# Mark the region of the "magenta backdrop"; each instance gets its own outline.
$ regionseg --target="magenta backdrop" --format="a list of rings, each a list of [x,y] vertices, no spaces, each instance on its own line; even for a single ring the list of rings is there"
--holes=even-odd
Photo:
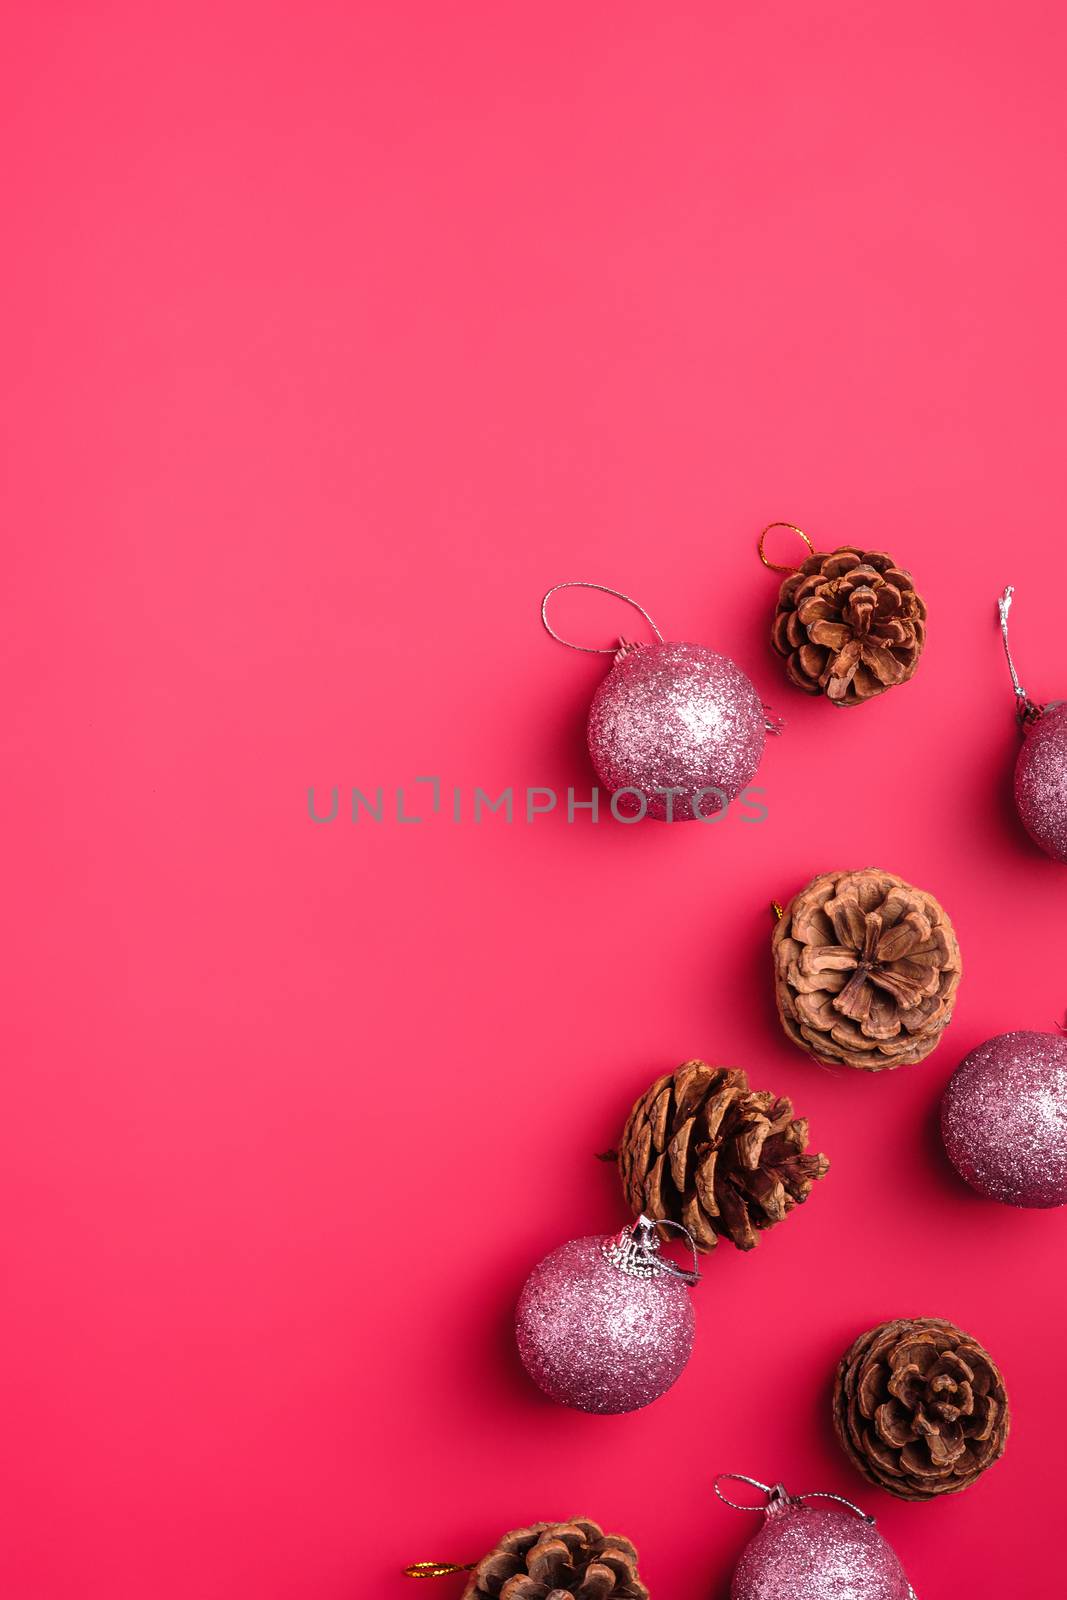
[[[544,4],[88,2],[10,7],[1,70],[9,244],[4,256],[4,833],[8,848],[5,1037],[2,1589],[13,1600],[401,1600],[407,1561],[475,1557],[522,1521],[587,1514],[636,1539],[655,1600],[721,1600],[751,1522],[712,1499],[718,1469],[853,1495],[877,1514],[924,1600],[1049,1594],[1063,1566],[1042,1526],[1067,1422],[1048,1332],[1064,1319],[1064,1215],[1002,1210],[966,1192],[943,1160],[934,1123],[940,1089],[962,1054],[993,1031],[1054,1027],[1067,1004],[1063,930],[1067,874],[1038,855],[1015,825],[1008,779],[1017,743],[993,600],[1013,579],[1022,677],[1036,697],[1067,693],[1063,640],[1065,14],[1045,4]],[[649,1078],[693,1054],[747,1067],[755,1083],[793,1096],[834,1168],[808,1206],[746,1258],[723,1248],[697,1293],[698,1348],[678,1387],[644,1414],[600,1420],[551,1408],[516,1369],[510,1311],[529,1265],[561,1240],[621,1221],[612,1171],[594,1161]],[[734,654],[789,723],[762,766],[771,816],[763,826],[451,823],[451,786],[590,783],[580,726],[603,663],[549,642],[536,616],[543,588],[575,575],[626,587],[670,634]],[[819,1070],[779,1036],[770,993],[768,907],[821,869],[878,863],[939,894],[956,920],[966,966],[955,1023],[931,1060],[882,1078]],[[927,1313],[953,1318],[990,1346],[1006,1374],[1016,1419],[1006,1459],[965,1496],[913,1508],[863,1486],[837,1451],[827,1417],[832,1363],[854,1335],[880,1318]],[[798,519],[821,545],[865,540],[913,568],[931,611],[929,646],[916,681],[857,712],[838,713],[789,689],[766,641],[776,582],[755,560],[755,534],[770,517]],[[408,809],[429,814],[428,774],[444,783],[446,810],[418,824],[311,823],[306,790],[407,785]],[[572,599],[560,619],[595,638],[627,625],[608,605]]]

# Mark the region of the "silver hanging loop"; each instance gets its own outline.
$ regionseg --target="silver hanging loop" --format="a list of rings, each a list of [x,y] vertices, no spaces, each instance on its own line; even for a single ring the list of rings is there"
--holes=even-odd
[[[822,1491],[811,1491],[796,1497],[801,1502],[816,1498],[825,1498],[836,1502],[848,1508],[868,1524],[874,1525],[876,1520],[873,1515],[865,1513],[851,1501],[840,1495]]]
[[[1027,722],[1040,714],[1041,708],[1034,704],[1021,684],[1011,652],[1009,638],[1009,613],[1014,599],[1014,586],[1008,585],[997,603],[1003,646],[1017,702],[1017,714],[1020,722]]]
[[[773,1492],[772,1487],[745,1475],[730,1473],[721,1473],[716,1475],[713,1486],[715,1494],[725,1504],[733,1509],[744,1511],[765,1511],[765,1504],[753,1505],[748,1505],[732,1500],[723,1492],[719,1486],[722,1481],[730,1481],[744,1483],[758,1489],[766,1496],[770,1496]]]
[[[867,1523],[873,1525],[876,1520],[874,1516],[863,1512],[860,1508],[843,1496],[823,1491],[812,1491],[797,1495],[790,1495],[780,1483],[771,1487],[745,1475],[728,1473],[719,1473],[714,1480],[714,1492],[724,1503],[732,1508],[744,1511],[759,1511],[770,1514],[791,1505],[798,1505],[815,1498],[825,1498],[836,1502],[846,1507]],[[723,1480],[744,1483],[758,1489],[767,1496],[767,1503],[763,1505],[746,1505],[730,1499],[722,1491],[719,1486]]]
[[[625,650],[629,643],[623,638],[618,645],[603,647],[593,647],[566,640],[554,630],[548,620],[547,610],[550,599],[559,590],[571,587],[582,587],[604,593],[620,599],[633,608],[646,620],[658,642],[663,643],[663,637],[652,618],[636,600],[622,592],[607,586],[582,580],[566,580],[551,587],[544,596],[541,605],[541,619],[546,630],[553,639],[570,648],[586,653],[617,654],[621,645]]]

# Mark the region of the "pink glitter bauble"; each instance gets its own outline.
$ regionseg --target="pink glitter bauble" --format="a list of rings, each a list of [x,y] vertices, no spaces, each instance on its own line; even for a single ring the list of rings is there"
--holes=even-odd
[[[1017,759],[1014,784],[1016,806],[1025,828],[1043,851],[1057,861],[1067,862],[1067,702],[1058,702],[1050,706],[1027,725],[1024,740]]]
[[[769,1507],[763,1525],[743,1551],[732,1582],[731,1600],[916,1600],[894,1550],[867,1519],[835,1506],[788,1503]]]
[[[948,1155],[962,1177],[981,1195],[1022,1207],[1047,1208],[1067,1204],[1067,1038],[1046,1032],[1015,1031],[988,1039],[965,1057],[948,1083],[941,1105],[942,1136]]]
[[[588,1237],[569,1241],[542,1260],[525,1283],[516,1312],[516,1335],[521,1358],[532,1379],[556,1402],[591,1412],[618,1413],[633,1411],[651,1403],[674,1383],[689,1360],[694,1336],[694,1317],[688,1288],[678,1279],[663,1275],[637,1278],[615,1266],[605,1253],[612,1237]]]
[[[714,817],[750,783],[758,769],[766,738],[765,712],[753,684],[731,659],[698,645],[669,642],[625,646],[591,702],[587,732],[589,749],[600,784],[612,792],[635,790],[618,802],[620,815],[647,815],[664,821]],[[661,791],[679,791],[671,797]]]

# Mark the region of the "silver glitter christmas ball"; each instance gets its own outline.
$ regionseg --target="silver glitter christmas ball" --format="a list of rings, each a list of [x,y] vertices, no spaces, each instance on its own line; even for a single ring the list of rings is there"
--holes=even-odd
[[[746,1547],[737,1566],[731,1590],[731,1600],[914,1600],[914,1595],[895,1552],[872,1523],[843,1508],[804,1504],[770,1507],[762,1527]]]
[[[521,1293],[515,1320],[518,1349],[528,1373],[547,1395],[556,1402],[595,1413],[623,1413],[644,1407],[664,1393],[677,1379],[690,1357],[694,1334],[694,1317],[689,1291],[683,1282],[668,1276],[636,1277],[614,1265],[607,1254],[613,1238],[589,1237],[569,1241],[542,1260],[529,1277]]]
[[[1021,1207],[1047,1208],[1067,1204],[1067,1038],[1045,1032],[1015,1031],[988,1039],[965,1057],[946,1086],[941,1108],[942,1135],[948,1155],[962,1177],[981,1195]]]
[[[760,764],[766,736],[765,712],[753,684],[731,659],[698,645],[671,642],[625,646],[591,702],[587,732],[589,750],[600,783],[614,794],[622,790],[637,791],[620,798],[616,806],[622,815],[639,815],[647,802],[647,815],[662,820],[689,820],[716,815],[752,781]],[[679,791],[668,799],[667,790]]]
[[[1067,862],[1067,702],[1059,702],[1050,706],[1027,725],[1025,737],[1017,758],[1014,785],[1016,806],[1023,824],[1034,840],[1047,855],[1060,862]]]

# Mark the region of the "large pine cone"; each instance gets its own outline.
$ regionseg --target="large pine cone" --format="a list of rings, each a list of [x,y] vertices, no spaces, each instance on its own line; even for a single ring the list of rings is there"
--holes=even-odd
[[[861,1336],[839,1363],[834,1390],[834,1420],[839,1439],[854,1465],[873,1483],[906,1500],[925,1500],[966,1489],[1004,1452],[1011,1417],[1002,1377],[991,1357],[978,1343],[952,1323],[931,1317],[888,1322]]]
[[[756,1247],[759,1232],[773,1226],[805,1199],[830,1166],[824,1154],[806,1154],[809,1129],[807,1119],[794,1119],[792,1103],[769,1092],[751,1092],[744,1071],[714,1067],[695,1059],[656,1081],[632,1108],[622,1138],[617,1160],[627,1200],[634,1213],[683,1224],[700,1252],[709,1252],[723,1235],[741,1251]]]
[[[858,705],[913,676],[925,641],[926,608],[908,573],[898,568],[887,554],[844,547],[827,554],[814,554],[782,583],[772,629],[772,644],[786,660],[788,676],[808,693],[824,693],[835,706]]]
[[[934,1048],[951,1017],[961,973],[961,955],[950,920],[936,899],[889,873],[871,868],[819,876],[794,897],[776,926],[773,937],[777,1005],[782,1025],[789,1037],[825,1065],[846,1064],[868,1070],[881,1070],[919,1061]]]
[[[562,1524],[542,1523],[506,1534],[495,1549],[478,1564],[462,1600],[567,1600],[571,1595],[587,1600],[648,1600],[649,1593],[638,1577],[636,1549],[627,1539],[607,1534],[593,1521],[579,1520]]]

